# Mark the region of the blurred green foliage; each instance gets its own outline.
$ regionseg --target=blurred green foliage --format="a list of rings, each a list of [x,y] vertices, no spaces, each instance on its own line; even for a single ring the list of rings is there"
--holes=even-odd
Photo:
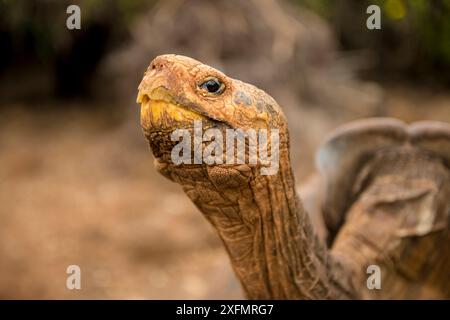
[[[404,72],[406,76],[429,74],[435,74],[438,70],[443,79],[450,80],[450,0],[437,0],[433,1],[427,0],[290,0],[295,4],[307,7],[326,19],[332,24],[343,48],[351,50],[360,49],[369,49],[377,54],[378,61],[374,68],[382,72]],[[381,10],[381,16],[382,30],[367,32],[365,21],[368,16],[366,9],[371,3],[379,6]]]
[[[450,0],[287,0],[311,9],[330,22],[341,46],[345,50],[368,50],[375,56],[372,70],[381,73],[393,73],[407,77],[419,77],[438,74],[443,78],[450,79]],[[31,57],[42,64],[51,66],[54,62],[55,58],[71,50],[78,41],[83,45],[90,42],[84,40],[83,36],[93,30],[98,32],[91,37],[104,37],[102,46],[105,52],[124,41],[129,34],[129,30],[134,18],[151,8],[158,0],[80,0],[76,2],[82,9],[82,30],[75,32],[66,32],[65,23],[67,18],[66,9],[74,1],[66,0],[0,0],[0,70],[24,56],[26,61]],[[367,30],[365,22],[368,16],[365,9],[371,4],[378,4],[382,10],[382,30]]]
[[[418,35],[419,40],[423,43],[422,47],[433,60],[440,62],[446,65],[450,65],[450,0],[433,1],[421,0],[415,0],[410,2],[409,7],[412,22]]]
[[[15,54],[30,50],[37,55],[40,62],[45,63],[51,62],[55,54],[64,48],[70,47],[77,35],[67,32],[66,21],[67,17],[66,8],[75,2],[67,0],[0,0],[0,32],[4,37],[8,36],[11,48],[2,48],[13,50]],[[89,28],[93,25],[101,25],[108,29],[113,38],[119,38],[126,33],[133,17],[152,5],[157,1],[143,0],[80,0],[75,3],[81,7],[81,15],[82,27],[79,33],[89,32]]]
[[[0,72],[4,71],[13,73],[17,73],[19,69],[27,71],[29,66],[35,67],[35,72],[48,74],[51,79],[53,89],[55,96],[69,97],[89,94],[90,83],[98,65],[106,54],[129,38],[130,27],[133,19],[153,5],[157,1],[147,0],[81,0],[74,2],[81,8],[81,30],[67,30],[66,21],[69,16],[66,11],[68,6],[75,3],[70,0],[0,0]]]

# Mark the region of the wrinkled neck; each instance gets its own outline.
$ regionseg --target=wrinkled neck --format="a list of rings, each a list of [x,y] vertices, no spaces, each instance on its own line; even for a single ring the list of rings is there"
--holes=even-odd
[[[352,298],[347,272],[332,257],[325,246],[314,233],[311,222],[296,193],[294,179],[290,166],[288,152],[280,154],[280,167],[277,175],[263,176],[253,169],[247,184],[238,188],[221,189],[215,184],[194,187],[184,185],[185,190],[215,228],[223,242],[231,260],[234,269],[249,299],[327,299]],[[214,204],[205,200],[204,192],[208,192],[208,199],[214,198]]]

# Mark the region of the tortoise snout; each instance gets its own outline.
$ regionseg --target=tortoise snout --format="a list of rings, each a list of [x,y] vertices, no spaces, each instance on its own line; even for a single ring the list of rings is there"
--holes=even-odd
[[[158,56],[152,60],[149,66],[148,71],[157,73],[160,72],[164,72],[172,69],[173,61],[174,57],[176,56],[172,54],[164,54],[166,55],[162,55]]]

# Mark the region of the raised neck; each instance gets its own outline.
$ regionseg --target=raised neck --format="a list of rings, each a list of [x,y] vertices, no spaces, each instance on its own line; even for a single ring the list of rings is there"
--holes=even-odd
[[[276,175],[262,176],[255,170],[241,172],[244,183],[232,188],[209,180],[200,184],[189,178],[179,181],[188,195],[215,228],[223,242],[231,260],[234,269],[248,298],[253,299],[331,299],[354,298],[349,278],[349,272],[331,256],[326,247],[315,234],[310,220],[295,190],[295,184],[287,151],[280,154],[280,168]],[[205,168],[198,168],[198,175],[211,175]]]

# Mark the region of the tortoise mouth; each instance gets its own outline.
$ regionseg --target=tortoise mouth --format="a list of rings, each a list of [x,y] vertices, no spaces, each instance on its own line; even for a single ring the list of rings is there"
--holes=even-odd
[[[141,125],[145,131],[167,131],[179,129],[187,129],[193,126],[193,121],[209,121],[208,117],[199,113],[191,108],[186,107],[178,102],[162,88],[157,88],[149,94],[139,92],[137,101],[141,106],[140,116],[141,118]]]
[[[229,127],[223,123],[200,113],[192,108],[184,106],[174,99],[165,89],[160,87],[152,90],[150,94],[139,92],[137,101],[141,106],[140,116],[141,120],[141,126],[153,152],[154,156],[164,162],[169,162],[172,150],[180,141],[177,130],[184,130],[194,137],[194,128],[200,121],[202,129],[202,133],[209,128],[218,128],[222,130]]]

